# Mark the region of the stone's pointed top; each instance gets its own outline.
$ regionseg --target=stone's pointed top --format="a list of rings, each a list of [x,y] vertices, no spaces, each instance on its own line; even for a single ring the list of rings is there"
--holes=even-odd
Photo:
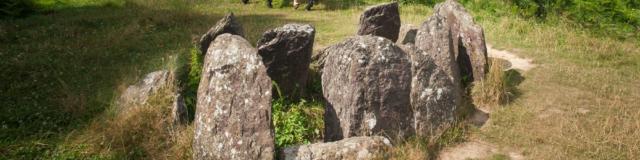
[[[468,86],[471,82],[484,80],[483,79],[488,70],[487,51],[483,28],[475,22],[473,16],[465,9],[463,5],[455,1],[449,0],[445,2],[437,4],[434,8],[435,16],[442,16],[447,18],[447,24],[451,30],[451,35],[453,40],[454,54],[459,64],[462,77],[466,77],[464,84]]]
[[[447,0],[447,1],[440,3],[436,4],[434,7],[434,13],[437,14],[444,16],[450,16],[450,14],[456,17],[457,18],[461,18],[462,20],[460,21],[465,21],[474,22],[473,17],[464,7],[463,5],[458,2],[454,0]]]
[[[383,37],[395,42],[398,38],[398,35],[401,23],[400,18],[398,4],[396,1],[391,3],[387,3],[370,7],[361,15],[360,20],[359,29],[357,33],[359,35],[373,35]]]
[[[291,24],[286,24],[282,27],[280,27],[273,30],[276,31],[288,31],[305,32],[309,34],[314,33],[315,33],[315,29],[312,25],[308,24],[303,24],[293,23],[289,23]]]
[[[398,39],[397,44],[403,45],[410,44],[415,44],[415,37],[417,33],[418,27],[412,24],[405,24],[401,26]]]
[[[311,57],[313,50],[313,46],[315,35],[315,28],[308,24],[287,24],[282,27],[276,28],[265,32],[262,37],[258,42],[258,54],[262,57],[268,73],[271,78],[275,81],[283,95],[274,94],[274,98],[280,98],[276,96],[284,96],[288,98],[296,99],[303,95],[307,80],[309,65],[311,62]]]
[[[207,49],[210,47],[211,42],[215,40],[217,36],[226,33],[237,35],[244,37],[244,33],[242,25],[237,21],[233,13],[229,12],[221,19],[208,31],[201,37],[200,42],[200,49],[202,54],[206,54]]]

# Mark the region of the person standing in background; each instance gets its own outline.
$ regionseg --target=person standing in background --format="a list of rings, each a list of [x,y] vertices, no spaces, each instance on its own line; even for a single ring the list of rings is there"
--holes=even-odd
[[[310,11],[314,4],[314,0],[307,0],[308,2],[306,8],[305,6],[305,10]],[[300,4],[299,1],[301,0],[294,0],[293,5],[294,5],[294,9],[297,9],[298,8]]]

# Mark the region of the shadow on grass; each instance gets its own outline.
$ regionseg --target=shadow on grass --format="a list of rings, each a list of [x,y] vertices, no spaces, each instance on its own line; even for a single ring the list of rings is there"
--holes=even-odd
[[[97,117],[106,112],[119,92],[126,88],[125,84],[134,84],[142,75],[166,66],[168,56],[187,56],[193,45],[192,40],[209,29],[223,14],[204,14],[193,12],[187,9],[163,9],[132,3],[127,3],[120,7],[114,6],[91,6],[75,8],[67,8],[40,15],[33,15],[25,18],[0,21],[0,85],[0,159],[31,159],[50,156],[60,142],[74,131],[81,130]],[[277,16],[261,15],[237,16],[245,27],[258,32],[285,22]],[[253,37],[247,37],[251,41],[258,41]]]
[[[508,89],[510,93],[509,98],[509,102],[506,103],[512,102],[516,99],[520,97],[522,94],[517,87],[517,86],[521,84],[525,79],[520,72],[520,71],[514,69],[510,69],[504,72],[505,75],[506,83]]]

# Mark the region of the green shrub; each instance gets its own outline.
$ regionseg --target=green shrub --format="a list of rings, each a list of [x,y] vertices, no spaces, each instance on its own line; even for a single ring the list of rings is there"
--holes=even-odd
[[[525,17],[535,17],[544,20],[551,16],[555,16],[571,20],[580,26],[589,28],[601,33],[617,35],[625,37],[628,36],[638,36],[637,31],[640,30],[640,1],[634,0],[506,0],[515,6],[514,11]]]
[[[312,142],[315,140],[322,138],[324,126],[323,116],[324,112],[324,108],[320,102],[314,101],[309,102],[304,100],[301,100],[297,102],[287,100],[283,98],[279,98],[272,102],[272,113],[273,117],[272,122],[275,129],[275,138],[277,147],[285,147],[298,144],[307,144]]]
[[[16,17],[23,16],[29,13],[31,13],[35,11],[35,5],[29,0],[9,0],[5,1],[1,1],[0,4],[0,18],[11,17]]]
[[[499,1],[477,0],[458,0],[468,9],[477,12],[487,12],[493,16],[502,16],[506,13],[512,13],[522,17],[534,19],[542,22],[549,21],[559,21],[568,20],[579,28],[585,28],[601,35],[615,36],[623,38],[632,37],[640,37],[640,1],[636,0],[503,0]],[[404,4],[420,4],[432,6],[445,0],[399,0]]]
[[[203,56],[197,47],[192,47],[189,52],[188,69],[187,77],[185,87],[183,92],[184,96],[185,104],[187,108],[188,117],[189,121],[192,121],[194,117],[197,100],[197,92],[199,84],[201,78],[201,74],[203,65]]]

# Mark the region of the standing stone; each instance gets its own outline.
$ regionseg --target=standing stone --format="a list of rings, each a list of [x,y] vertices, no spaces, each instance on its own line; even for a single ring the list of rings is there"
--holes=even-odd
[[[402,45],[409,44],[415,44],[415,40],[418,28],[418,27],[411,24],[405,24],[401,26],[397,43]]]
[[[375,136],[371,137],[357,137],[347,138],[336,142],[318,143],[306,145],[287,147],[280,152],[278,158],[284,160],[344,160],[367,160],[381,158],[385,151],[391,147],[390,141],[387,138],[379,136]]]
[[[193,148],[194,159],[273,159],[275,146],[271,120],[271,81],[267,74],[261,58],[257,54],[257,50],[250,45],[246,40],[239,36],[228,34],[219,35],[213,43],[205,56],[202,77],[198,90],[198,98],[195,119],[195,132]]]
[[[483,28],[475,23],[472,16],[470,15],[462,5],[454,0],[448,0],[439,4],[434,7],[434,13],[444,17],[447,19],[447,24],[450,28],[453,39],[454,53],[456,60],[460,67],[462,78],[467,82],[472,82],[476,80],[480,81],[484,79],[485,74],[488,70],[487,57],[487,51]]]
[[[402,47],[409,56],[411,60],[412,79],[410,100],[413,112],[413,126],[417,136],[423,137],[427,137],[438,134],[449,126],[455,122],[457,105],[461,98],[457,92],[456,87],[448,77],[445,71],[437,65],[428,53],[419,49],[414,45],[409,44]]]
[[[147,104],[149,97],[158,92],[162,87],[168,87],[167,85],[170,80],[169,71],[165,70],[159,70],[146,74],[144,79],[138,83],[134,85],[130,85],[124,92],[120,97],[118,102],[119,106],[123,107],[130,106],[137,106]]]
[[[175,81],[172,75],[172,73],[166,70],[159,70],[146,74],[143,80],[134,85],[130,85],[120,97],[117,103],[120,108],[119,112],[126,112],[130,109],[134,107],[142,106],[148,104],[150,98],[157,94],[171,94],[173,103],[169,106],[168,106],[171,110],[170,117],[172,120],[174,125],[178,125],[183,124],[187,122],[187,117],[186,106],[183,99],[178,90],[176,90],[173,81]]]
[[[184,97],[180,94],[175,94],[171,108],[171,117],[173,121],[174,125],[185,124],[188,122],[188,113],[185,101],[184,102]]]
[[[315,34],[315,30],[311,25],[305,24],[287,24],[282,27],[267,31],[258,42],[258,52],[266,66],[268,75],[276,82],[283,96],[293,98],[299,97],[303,92],[306,85],[309,67],[312,53]]]
[[[242,26],[235,18],[233,13],[227,13],[229,14],[225,15],[222,19],[217,22],[215,26],[214,26],[201,37],[200,42],[200,50],[202,54],[206,54],[207,50],[210,46],[210,43],[214,41],[219,35],[226,33],[237,35],[244,37],[243,27]]]
[[[421,50],[427,53],[435,62],[435,64],[443,70],[454,84],[455,88],[461,90],[461,78],[459,68],[455,60],[454,49],[451,33],[449,28],[446,23],[446,18],[438,15],[434,15],[424,22],[418,31],[416,38],[416,47]]]
[[[393,3],[388,3],[371,7],[369,8],[361,15],[359,29],[357,35],[369,35],[380,36],[388,39],[394,42],[396,42],[398,38],[399,31],[401,24],[398,6],[398,2],[391,2]]]
[[[324,96],[327,102],[325,113],[325,141],[334,141],[355,136],[383,135],[392,139],[401,138],[411,134],[411,114],[409,94],[411,82],[410,63],[407,55],[391,41],[382,37],[372,36],[357,36],[325,49],[326,59],[322,76],[322,87]]]

